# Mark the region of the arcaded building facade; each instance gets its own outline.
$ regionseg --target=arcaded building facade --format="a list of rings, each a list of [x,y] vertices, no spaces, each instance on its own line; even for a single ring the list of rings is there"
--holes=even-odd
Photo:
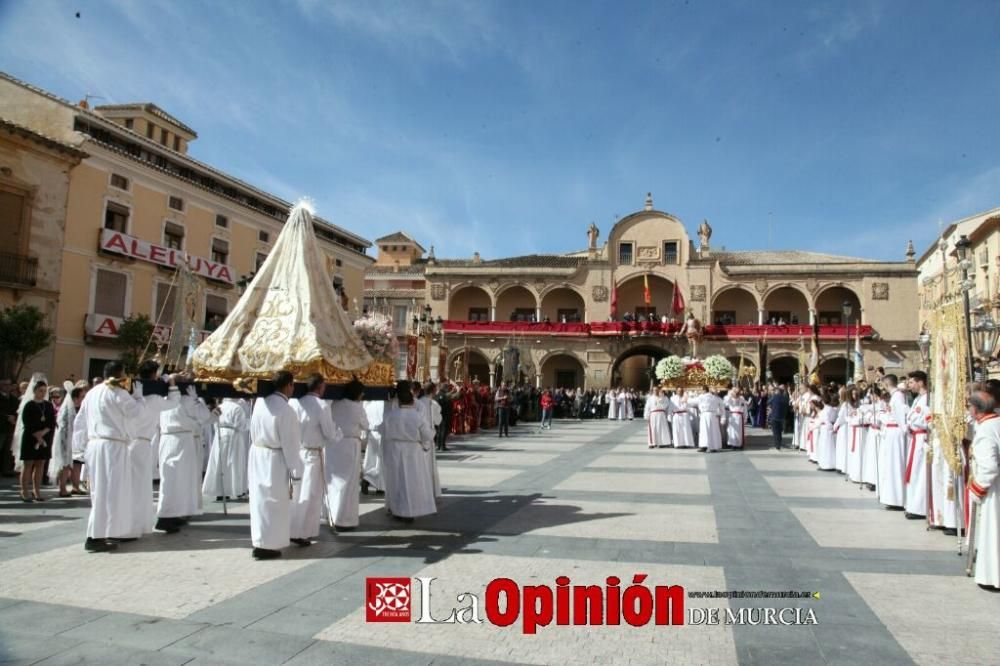
[[[841,379],[853,371],[854,350],[860,335],[865,368],[883,367],[888,372],[903,372],[919,365],[917,270],[912,249],[900,241],[901,262],[890,262],[796,251],[716,251],[709,223],[699,225],[694,242],[684,221],[655,208],[649,195],[643,209],[619,219],[603,241],[596,226],[579,231],[591,241],[586,249],[561,255],[535,255],[495,259],[476,256],[466,259],[440,259],[417,250],[404,265],[389,257],[391,245],[376,241],[380,259],[366,274],[366,302],[371,308],[392,302],[392,315],[410,318],[429,304],[431,317],[444,319],[445,370],[436,367],[434,375],[496,383],[514,375],[503,370],[504,349],[517,348],[519,361],[516,379],[542,386],[605,387],[611,385],[645,386],[649,364],[668,354],[689,355],[688,341],[677,335],[685,315],[679,309],[680,302],[705,325],[697,356],[724,354],[736,364],[753,365],[762,379],[792,380],[798,373],[801,359],[810,357],[813,333],[818,331],[819,373],[825,379]],[[407,297],[393,300],[391,288],[405,280]],[[391,236],[397,247],[413,239],[401,233]]]

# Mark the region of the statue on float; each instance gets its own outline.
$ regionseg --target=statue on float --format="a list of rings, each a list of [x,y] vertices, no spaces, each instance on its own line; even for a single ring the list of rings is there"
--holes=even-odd
[[[703,337],[703,328],[701,323],[695,316],[693,311],[689,311],[683,325],[676,335],[676,337],[686,337],[689,349],[689,356],[693,358],[698,358],[699,345]]]

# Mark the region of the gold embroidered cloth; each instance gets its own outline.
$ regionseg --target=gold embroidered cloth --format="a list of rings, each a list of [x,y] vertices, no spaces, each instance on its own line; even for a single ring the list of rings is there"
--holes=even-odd
[[[193,361],[196,378],[204,380],[230,380],[241,377],[268,378],[280,370],[289,370],[300,380],[313,372],[320,372],[329,382],[342,383],[356,375],[365,383],[386,384],[385,369],[373,361],[336,296],[325,258],[316,241],[312,216],[305,206],[299,205],[293,209],[272,251],[235,307],[222,324],[196,350]],[[387,378],[391,384],[391,370]]]

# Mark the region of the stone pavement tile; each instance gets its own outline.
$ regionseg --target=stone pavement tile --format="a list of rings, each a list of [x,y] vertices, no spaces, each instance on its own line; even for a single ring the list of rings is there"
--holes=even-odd
[[[276,634],[309,638],[338,619],[333,613],[305,609],[293,605],[276,611],[249,625],[245,628],[252,631],[260,630]]]
[[[439,475],[442,486],[447,488],[458,487],[489,488],[515,477],[520,473],[516,470],[502,469],[491,469],[480,467],[473,467],[465,465],[439,465]]]
[[[347,548],[349,544],[322,543],[274,561],[256,562],[250,557],[249,534],[240,532],[239,539],[191,527],[175,535],[155,535],[127,545],[110,554],[87,554],[81,545],[70,546],[8,561],[3,564],[5,582],[0,590],[2,596],[178,619],[307,566],[313,560]],[[149,575],[157,571],[170,571],[170,576]]]
[[[488,529],[488,533],[510,535],[529,534],[549,536],[665,542],[672,541],[718,543],[714,512],[711,506],[695,506],[626,502],[581,501],[546,499],[530,504]]]
[[[23,602],[0,609],[0,627],[16,628],[21,633],[50,637],[61,632],[69,630],[92,621],[106,614],[104,611],[87,608],[81,608],[28,601]],[[6,578],[8,572],[4,568],[4,589],[8,584]]]
[[[663,473],[645,473],[577,472],[555,486],[554,490],[571,490],[663,494],[684,494],[709,495],[708,478],[700,476]]]
[[[842,477],[833,473],[814,472],[814,477],[804,476],[768,476],[764,477],[775,493],[782,497],[809,497],[832,498],[845,498],[856,499],[860,495],[857,487],[853,484],[844,482]]]
[[[481,465],[487,466],[494,465],[509,465],[532,466],[544,464],[558,457],[559,453],[549,453],[533,452],[529,453],[517,451],[502,451],[492,450],[479,452],[468,452],[458,461],[451,461],[442,456],[437,457],[439,466],[444,464]]]
[[[20,626],[11,624],[4,620],[0,619],[0,664],[26,666],[73,648],[77,645],[77,641],[39,633],[26,633],[14,630]]]
[[[311,645],[311,640],[271,633],[259,630],[247,630],[222,626],[212,626],[185,638],[163,649],[167,654],[200,657],[231,662],[261,664],[279,664],[291,658]]]
[[[806,459],[798,456],[773,456],[751,455],[748,458],[753,466],[759,471],[763,472],[782,471],[793,471],[805,473],[814,473],[816,468],[813,464],[809,463]]]
[[[38,663],[45,666],[54,666],[78,664],[111,664],[127,666],[180,666],[190,661],[190,657],[168,653],[88,642],[78,642],[72,648],[63,651]]]
[[[73,516],[57,508],[47,508],[37,512],[33,511],[0,509],[0,532],[18,534],[61,525],[65,526],[72,530],[76,530],[73,524],[78,522],[83,516]],[[43,503],[48,506],[50,502]]]
[[[955,576],[857,573],[847,571],[844,575],[898,642],[920,664],[997,664],[998,622],[1000,615],[1000,595],[983,592],[972,580],[960,574]]]
[[[317,642],[285,663],[288,666],[327,666],[331,664],[348,664],[362,666],[410,666],[424,664],[437,666],[442,665],[471,666],[512,663],[505,662],[473,660],[468,658],[460,658],[439,654],[423,654],[399,650],[324,641]],[[449,645],[443,644],[439,648],[446,651]]]
[[[860,663],[865,664],[911,664],[910,656],[891,636],[887,636],[884,628],[880,626],[869,626],[824,624],[821,620],[818,625],[811,627],[823,657],[828,664],[842,664],[846,666],[855,666]],[[943,640],[945,635],[939,635],[938,640]]]
[[[816,542],[822,547],[849,548],[940,551],[954,550],[955,542],[925,528],[923,521],[908,521],[898,512],[839,509],[809,509],[792,507],[791,510]]]
[[[775,664],[826,664],[818,652],[818,647],[811,626],[762,626],[740,625],[733,628],[740,663],[764,666]]]
[[[126,613],[110,613],[88,623],[60,633],[59,636],[97,643],[109,643],[116,646],[150,650],[157,650],[205,628],[205,624],[194,623]]]
[[[16,604],[23,603],[23,601],[19,599],[5,598],[0,598],[0,610]],[[0,589],[2,589],[1,585]]]
[[[732,664],[736,659],[731,629],[725,626],[645,627],[540,626],[538,635],[525,635],[519,622],[509,627],[497,627],[484,620],[483,593],[489,581],[506,575],[522,585],[554,584],[556,576],[567,575],[575,585],[602,584],[608,576],[615,575],[630,583],[633,575],[640,572],[649,575],[647,580],[681,585],[693,589],[722,589],[725,577],[720,569],[708,567],[597,562],[571,559],[517,558],[482,555],[432,565],[415,574],[422,577],[436,577],[430,604],[435,617],[446,617],[454,607],[468,604],[455,602],[457,595],[468,592],[479,595],[479,612],[485,623],[481,625],[387,623],[372,631],[362,607],[318,634],[316,638],[385,648],[403,645],[409,650],[430,654],[440,652],[445,645],[453,658],[472,658],[545,664],[573,661],[585,655],[586,661],[600,664],[661,662],[667,654],[673,663]],[[725,600],[701,600],[702,607],[725,607]],[[414,589],[412,607],[421,608],[420,590]]]
[[[655,450],[643,449],[649,455],[603,455],[590,462],[586,467],[613,468],[626,468],[640,470],[658,470],[662,469],[677,470],[706,470],[705,457],[682,456],[676,455],[663,455],[665,450]]]

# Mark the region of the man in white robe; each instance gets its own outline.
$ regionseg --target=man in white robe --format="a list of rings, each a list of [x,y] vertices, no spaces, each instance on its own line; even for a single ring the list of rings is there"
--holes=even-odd
[[[930,417],[929,398],[925,382],[910,380],[911,388],[917,395],[908,412],[907,419],[908,432],[907,439],[907,457],[904,475],[905,491],[905,517],[909,519],[924,519],[928,511],[927,495],[929,479],[927,477],[927,443],[928,425]]]
[[[663,448],[672,446],[672,441],[670,427],[670,417],[673,405],[661,389],[654,389],[650,394],[654,397],[654,401],[649,411],[648,422],[649,438],[651,442],[651,448]]]
[[[322,509],[327,492],[325,448],[340,441],[342,437],[341,431],[334,423],[329,404],[322,399],[327,387],[321,375],[315,374],[309,378],[307,395],[289,402],[298,419],[301,439],[300,455],[303,466],[302,481],[294,485],[291,512],[290,541],[301,546],[311,545],[311,539],[318,536]],[[327,506],[328,515],[333,515]]]
[[[361,492],[367,495],[369,488],[377,492],[385,490],[383,471],[383,452],[380,428],[386,406],[386,401],[364,401],[363,406],[369,426],[365,440],[365,447],[362,468]],[[443,427],[448,427],[446,423]]]
[[[132,511],[132,525],[128,537],[134,539],[153,532],[156,520],[156,511],[153,494],[153,475],[155,464],[153,460],[152,439],[158,433],[161,412],[178,407],[180,400],[180,393],[175,384],[176,376],[171,374],[168,378],[168,392],[166,397],[155,395],[144,395],[138,398],[142,405],[142,413],[132,424],[131,439],[128,449],[129,463],[132,469],[131,477],[133,502]],[[159,367],[155,361],[147,361],[139,367],[140,379],[144,381],[154,381]],[[141,389],[136,395],[141,395]]]
[[[988,392],[976,392],[969,398],[970,412],[976,422],[975,435],[971,446],[970,477],[967,485],[969,498],[971,502],[970,510],[977,512],[975,531],[975,577],[977,584],[987,589],[1000,589],[1000,415],[996,414],[997,400]]]
[[[392,516],[404,522],[411,522],[416,517],[436,513],[437,509],[434,494],[433,483],[424,453],[433,447],[434,432],[420,409],[415,406],[412,391],[408,382],[402,381],[397,384],[398,407],[386,410],[381,429],[387,482],[386,495],[387,506]]]
[[[301,438],[298,418],[288,402],[294,390],[293,374],[280,370],[273,379],[274,393],[255,402],[250,424],[251,447],[248,470],[252,554],[255,559],[262,560],[280,557],[280,550],[290,544],[290,484],[302,478],[303,466],[299,453]]]
[[[895,383],[894,379],[891,375],[883,380],[883,384],[890,393],[888,409],[879,416],[881,436],[878,453],[878,477],[877,488],[879,502],[889,508],[902,508],[905,503],[905,492],[904,479],[909,440],[906,429],[908,424],[907,419],[908,409],[904,393]]]
[[[440,406],[436,398],[437,388],[434,383],[428,382],[423,391],[423,395],[418,399],[430,426],[436,432],[442,421],[442,414]],[[434,486],[435,499],[442,496],[439,473],[436,458],[436,446],[427,452],[428,463]]]
[[[240,399],[225,398],[220,405],[215,435],[209,455],[207,467],[202,487],[202,493],[217,500],[236,498],[246,494],[246,475],[245,468],[240,469],[245,463],[245,455],[242,451],[244,438],[249,426],[249,419]]]
[[[196,447],[201,437],[196,435],[207,421],[211,421],[211,414],[206,406],[198,400],[194,385],[189,385],[178,406],[160,413],[160,446],[159,450],[160,482],[156,529],[170,533],[178,530],[190,517],[201,514],[201,458]]]
[[[606,394],[606,398],[608,406],[608,420],[615,420],[619,419],[618,398],[618,393],[613,389]]]
[[[118,545],[110,540],[128,538],[132,524],[132,493],[131,470],[128,457],[128,447],[131,440],[130,424],[142,414],[142,404],[121,386],[123,371],[121,362],[113,361],[105,365],[105,375],[108,379],[90,390],[81,405],[74,423],[74,437],[83,441],[90,490],[91,508],[87,526],[86,550],[92,552],[112,551]]]
[[[721,427],[721,419],[723,408],[721,399],[709,390],[706,385],[697,400],[699,415],[699,426],[698,441],[700,450],[714,452],[722,450]]]
[[[344,397],[333,402],[331,409],[333,421],[343,434],[341,439],[328,443],[326,448],[328,500],[337,531],[347,531],[353,529],[359,524],[359,504],[361,469],[361,444],[370,430],[368,418],[363,403],[364,386],[359,382],[353,380],[345,386]]]
[[[657,398],[657,389],[653,388],[647,395],[645,402],[643,413],[643,417],[647,422],[647,442],[648,448],[655,448],[656,446],[655,440],[650,419],[650,415]]]
[[[727,411],[727,425],[728,443],[729,447],[734,448],[742,449],[745,441],[745,429],[746,421],[747,403],[736,387],[730,390],[725,402],[725,406]]]
[[[673,431],[674,448],[692,448],[696,446],[694,436],[688,411],[689,407],[689,399],[682,387],[670,399],[673,404],[673,410],[671,416]]]

